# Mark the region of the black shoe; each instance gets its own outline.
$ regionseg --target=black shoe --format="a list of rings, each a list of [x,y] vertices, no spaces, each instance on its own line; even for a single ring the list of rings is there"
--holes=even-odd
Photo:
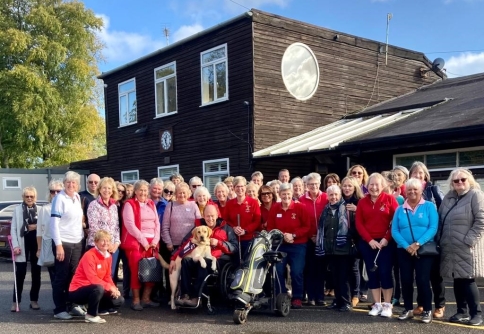
[[[318,300],[317,302],[316,300],[316,305],[321,306],[327,306],[327,302],[323,300]]]
[[[412,310],[403,310],[401,314],[398,317],[399,320],[405,320],[413,318],[413,314]]]
[[[351,305],[347,305],[349,304],[345,305],[344,306],[339,308],[338,311],[341,312],[347,312],[352,311],[352,309]]]
[[[467,324],[474,326],[480,326],[483,322],[482,315],[478,314],[471,317],[471,318]]]
[[[334,310],[339,309],[338,305],[334,302],[330,304],[331,305],[326,306],[326,309],[330,310]]]
[[[455,323],[460,323],[467,322],[470,320],[470,316],[464,313],[457,313],[455,314],[449,318],[449,321]]]

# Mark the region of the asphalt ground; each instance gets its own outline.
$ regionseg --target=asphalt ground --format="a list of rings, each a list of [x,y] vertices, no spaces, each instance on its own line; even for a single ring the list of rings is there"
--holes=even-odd
[[[13,288],[13,269],[11,261],[0,259],[0,333],[47,333],[51,334],[60,333],[171,333],[215,333],[219,334],[232,333],[250,334],[289,333],[372,333],[376,334],[423,333],[427,334],[456,333],[477,333],[484,330],[484,326],[475,327],[450,323],[446,320],[434,320],[432,324],[424,324],[417,320],[400,321],[395,317],[403,308],[395,306],[393,319],[368,316],[368,303],[360,303],[352,312],[342,313],[315,306],[304,307],[299,310],[292,310],[287,317],[281,318],[267,311],[252,310],[245,325],[235,325],[232,319],[233,310],[226,305],[218,305],[216,315],[207,315],[206,309],[192,310],[185,310],[181,312],[172,311],[165,303],[161,307],[137,312],[130,309],[128,304],[122,307],[118,314],[105,316],[106,324],[86,324],[83,317],[67,321],[61,321],[53,318],[53,304],[48,272],[44,269],[42,273],[42,284],[39,302],[42,310],[36,311],[28,309],[29,301],[30,275],[28,271],[23,294],[23,302],[18,313],[10,312]],[[456,310],[451,282],[448,282],[446,292],[447,302],[445,317],[450,317]],[[479,280],[482,303],[484,296],[484,280]]]

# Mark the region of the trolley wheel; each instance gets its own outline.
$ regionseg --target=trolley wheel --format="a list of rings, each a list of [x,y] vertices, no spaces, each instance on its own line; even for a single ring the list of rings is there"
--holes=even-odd
[[[217,314],[217,312],[216,308],[214,308],[213,306],[209,308],[207,308],[207,315],[211,315],[212,316]]]
[[[236,309],[235,311],[234,309],[233,320],[235,324],[243,324],[246,322],[247,318],[247,311],[243,309]]]
[[[289,297],[286,293],[281,293],[277,295],[276,300],[276,308],[275,313],[280,316],[285,317],[289,314],[291,306],[291,301]]]

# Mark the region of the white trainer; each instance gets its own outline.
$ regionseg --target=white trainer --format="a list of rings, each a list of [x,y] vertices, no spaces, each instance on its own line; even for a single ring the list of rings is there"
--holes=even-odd
[[[382,310],[380,316],[390,318],[392,317],[392,304],[390,303],[382,303]]]
[[[368,315],[372,316],[376,316],[381,314],[382,312],[382,304],[380,303],[376,303],[371,307],[373,308],[369,311]]]

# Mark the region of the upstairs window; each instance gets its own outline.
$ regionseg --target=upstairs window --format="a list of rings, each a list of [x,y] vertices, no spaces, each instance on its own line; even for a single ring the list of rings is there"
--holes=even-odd
[[[137,111],[136,88],[136,83],[134,78],[133,78],[118,85],[119,107],[119,126],[125,126],[137,123]]]
[[[228,100],[228,81],[227,58],[227,45],[225,44],[203,52],[201,54],[201,83],[202,105],[205,105],[217,102]]]
[[[177,112],[176,68],[176,63],[174,62],[169,64],[165,65],[154,70],[156,98],[156,113],[155,117],[161,117],[169,115]]]

